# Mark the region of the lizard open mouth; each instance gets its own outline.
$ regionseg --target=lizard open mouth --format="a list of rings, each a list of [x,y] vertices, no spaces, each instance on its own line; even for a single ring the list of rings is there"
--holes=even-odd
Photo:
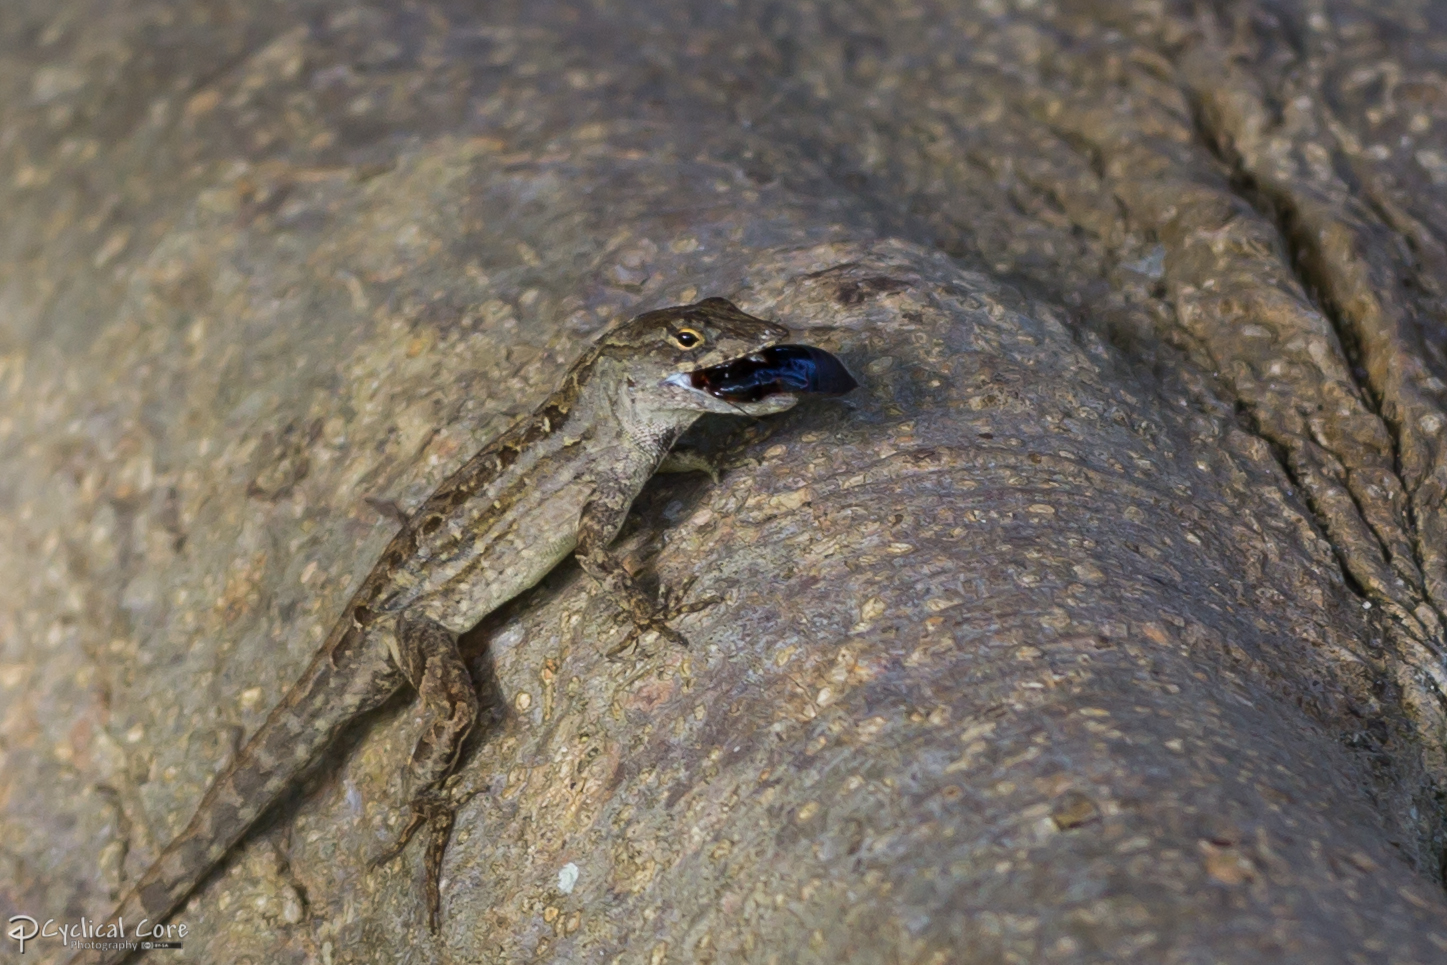
[[[715,366],[670,376],[666,381],[706,393],[720,400],[732,403],[752,403],[778,394],[797,393],[841,395],[857,387],[857,383],[837,357],[819,348],[803,345],[782,344],[769,347],[744,357]]]

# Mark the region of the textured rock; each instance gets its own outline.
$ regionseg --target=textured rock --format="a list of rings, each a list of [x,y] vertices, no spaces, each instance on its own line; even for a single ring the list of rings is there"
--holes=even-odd
[[[1447,23],[1433,4],[1068,3],[584,4],[102,2],[7,0],[0,27],[0,916],[97,917],[188,817],[205,784],[296,675],[396,524],[367,499],[414,504],[469,452],[544,395],[583,342],[616,316],[723,293],[846,359],[862,389],[755,424],[709,421],[696,436],[729,466],[721,482],[670,476],[651,485],[622,539],[640,567],[726,602],[682,621],[694,646],[602,659],[624,628],[571,563],[469,636],[492,717],[470,745],[461,782],[482,791],[463,811],[445,869],[443,935],[425,932],[419,848],[382,872],[364,869],[396,823],[397,776],[415,735],[405,701],[370,719],[178,914],[193,961],[1433,962],[1447,955],[1442,878],[1447,550],[1442,286],[1447,283]]]

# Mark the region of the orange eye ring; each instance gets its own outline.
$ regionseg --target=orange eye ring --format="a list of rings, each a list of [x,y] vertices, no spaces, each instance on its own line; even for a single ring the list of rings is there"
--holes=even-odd
[[[703,335],[693,328],[682,328],[670,334],[672,341],[681,348],[688,349],[694,348],[703,344],[705,340]]]

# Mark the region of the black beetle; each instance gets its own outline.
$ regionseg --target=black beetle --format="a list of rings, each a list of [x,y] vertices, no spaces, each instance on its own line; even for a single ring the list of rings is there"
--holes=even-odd
[[[812,346],[784,344],[770,347],[738,360],[687,374],[691,386],[727,402],[754,402],[779,393],[804,393],[830,395],[844,394],[857,387],[857,383],[837,358],[828,352]]]

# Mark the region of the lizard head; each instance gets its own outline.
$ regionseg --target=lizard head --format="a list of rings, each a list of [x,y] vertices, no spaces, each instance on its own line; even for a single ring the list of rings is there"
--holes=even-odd
[[[789,334],[789,329],[747,314],[725,299],[716,297],[694,303],[644,313],[610,331],[599,344],[602,353],[623,361],[628,389],[634,405],[657,412],[714,413],[760,415],[782,412],[795,404],[798,395],[782,391],[754,401],[728,401],[694,385],[689,374],[737,362],[783,341]]]

